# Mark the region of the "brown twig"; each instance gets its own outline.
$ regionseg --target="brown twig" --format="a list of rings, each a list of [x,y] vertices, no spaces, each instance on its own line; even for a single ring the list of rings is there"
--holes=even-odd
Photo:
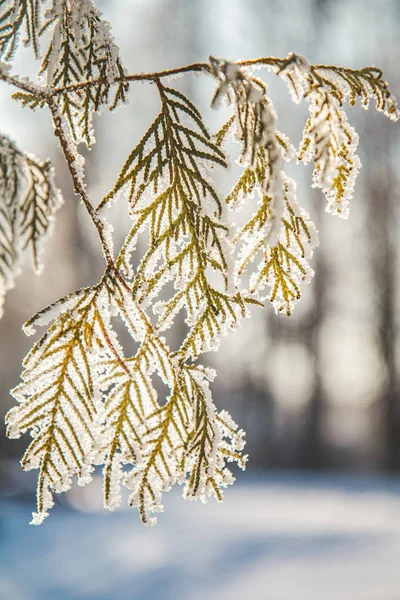
[[[71,150],[67,137],[63,128],[62,119],[59,113],[58,108],[54,100],[51,97],[46,100],[52,115],[54,126],[54,134],[58,139],[69,169],[73,183],[75,193],[81,198],[98,233],[108,268],[114,265],[112,254],[107,242],[105,232],[105,226],[103,222],[98,216],[89,198],[82,180],[75,164],[75,157]]]

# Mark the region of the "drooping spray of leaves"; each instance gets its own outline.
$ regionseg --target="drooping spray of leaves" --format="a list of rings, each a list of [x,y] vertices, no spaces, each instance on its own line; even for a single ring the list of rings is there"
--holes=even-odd
[[[179,351],[180,358],[197,357],[201,352],[218,347],[220,338],[246,313],[245,302],[233,285],[231,249],[228,240],[229,228],[224,219],[225,211],[210,175],[211,169],[217,166],[226,167],[226,156],[216,145],[208,131],[197,108],[180,92],[158,83],[162,108],[161,112],[127,160],[113,189],[102,202],[100,209],[120,191],[126,189],[134,224],[120,252],[117,263],[133,282],[133,291],[139,303],[149,304],[169,281],[173,280],[175,292],[168,300],[156,302],[153,307],[158,317],[157,330],[164,330],[170,327],[179,311],[184,307],[187,314],[186,321],[190,330]],[[134,274],[130,264],[130,257],[136,246],[138,236],[147,228],[150,233],[149,248]],[[221,290],[209,279],[212,270],[222,277],[223,285]]]
[[[51,32],[49,45],[40,66],[48,86],[37,85],[10,75],[8,63],[0,64],[0,79],[18,86],[13,98],[32,109],[50,107],[55,132],[68,165],[75,191],[81,198],[98,232],[107,266],[99,283],[72,293],[36,314],[24,327],[28,335],[39,326],[48,328],[25,358],[21,382],[12,392],[18,404],[6,416],[9,437],[18,437],[29,430],[33,438],[22,460],[23,469],[39,469],[36,510],[32,523],[41,523],[53,505],[53,494],[69,490],[75,475],[82,486],[89,482],[96,464],[103,466],[104,506],[111,511],[120,505],[123,487],[130,491],[129,504],[137,508],[144,524],[155,524],[155,513],[163,511],[163,493],[175,485],[182,485],[184,498],[206,501],[210,495],[221,501],[224,488],[235,481],[228,462],[245,468],[244,435],[226,411],[218,412],[211,395],[210,384],[216,373],[193,362],[204,352],[218,349],[222,337],[248,315],[248,304],[262,304],[268,297],[277,311],[290,315],[301,294],[301,285],[313,276],[311,261],[318,239],[314,224],[296,199],[296,183],[284,172],[284,164],[297,154],[287,137],[276,128],[278,119],[265,83],[251,73],[251,66],[264,65],[287,82],[294,101],[309,100],[309,115],[297,156],[300,162],[314,162],[313,186],[320,188],[328,199],[327,211],[346,217],[360,163],[355,153],[358,139],[342,107],[346,100],[352,107],[359,97],[365,108],[373,97],[380,112],[397,121],[397,107],[379,70],[374,67],[357,70],[313,64],[293,53],[284,59],[267,58],[233,63],[218,59],[162,73],[127,76],[122,68],[117,47],[93,0],[9,0],[0,3],[0,58],[10,62],[22,34],[39,58],[39,37],[46,31]],[[40,250],[60,201],[50,165],[21,152],[5,137],[0,135],[0,297],[13,285],[21,255],[29,248],[35,271],[40,270]],[[93,113],[124,100],[131,80],[150,80],[159,93],[160,111],[139,143],[131,151],[112,189],[95,209],[87,194],[78,142],[93,143]],[[217,84],[212,106],[224,100],[234,111],[216,136],[211,136],[197,107],[180,91],[162,84],[163,76],[192,70],[211,73]],[[115,261],[105,207],[119,194],[127,198],[132,225]],[[225,139],[232,133],[240,145],[238,161],[243,170],[224,202],[212,177],[217,168],[226,169]],[[172,353],[162,334],[184,310],[187,331],[178,349]],[[121,321],[132,340],[132,352],[120,344],[113,320]],[[239,229],[230,224],[230,212],[246,208],[248,219]],[[133,257],[139,241],[148,240],[148,249],[140,259]],[[243,274],[249,274],[250,291],[243,290]]]
[[[238,161],[244,171],[226,198],[226,203],[238,211],[257,195],[259,199],[257,210],[252,212],[249,220],[236,234],[233,241],[239,248],[237,262],[238,277],[249,269],[251,290],[261,301],[265,297],[258,293],[265,287],[269,288],[268,297],[277,311],[290,315],[295,304],[301,298],[301,282],[310,280],[314,273],[309,263],[318,240],[316,229],[309,216],[297,203],[295,183],[283,171],[283,162],[292,160],[296,154],[287,137],[275,128],[277,117],[273,109],[264,83],[250,74],[243,67],[210,57],[211,71],[219,84],[213,100],[214,106],[223,97],[236,111],[215,137],[221,147],[231,131],[242,147]],[[374,97],[378,109],[391,119],[398,120],[397,106],[379,70],[374,68],[363,69],[359,71],[336,67],[313,66],[303,57],[291,53],[286,59],[274,62],[266,60],[266,66],[284,79],[288,84],[293,100],[298,103],[304,98],[309,101],[309,116],[297,156],[299,162],[314,162],[313,187],[321,188],[328,201],[327,211],[345,218],[349,215],[349,200],[353,194],[355,180],[362,163],[355,153],[358,143],[358,135],[348,123],[342,105],[347,98],[352,106],[360,96],[365,108]],[[262,258],[254,272],[252,264],[257,258]]]
[[[119,51],[110,33],[110,25],[101,18],[101,13],[91,0],[62,0],[53,3],[52,7],[46,14],[46,27],[52,27],[53,32],[50,44],[42,61],[40,72],[46,74],[47,82],[56,92],[55,98],[58,104],[60,112],[66,119],[69,125],[73,140],[77,142],[83,141],[89,146],[94,142],[92,121],[94,113],[104,106],[109,104],[111,92],[116,79],[120,78],[112,105],[112,109],[121,101],[125,101],[128,84],[123,78],[124,72],[119,57]],[[92,85],[78,86],[83,81],[93,81]]]
[[[42,59],[39,73],[46,77],[47,84],[55,93],[54,97],[69,126],[73,142],[84,142],[89,146],[94,142],[92,115],[107,105],[112,109],[126,100],[129,85],[119,57],[119,50],[112,37],[109,23],[103,19],[101,13],[92,0],[52,0],[50,7],[47,0],[2,0],[0,8],[0,59],[10,60],[15,52],[21,34],[25,35],[24,43],[33,47],[35,57],[40,58],[39,38],[46,32],[52,32],[49,44]],[[39,99],[32,95],[21,93],[16,98],[32,108],[40,104]],[[84,85],[89,81],[92,85]]]
[[[62,201],[59,191],[55,187],[53,179],[53,169],[48,161],[42,162],[29,154],[25,154],[18,150],[14,143],[5,136],[0,135],[0,316],[2,313],[1,308],[6,292],[13,287],[20,268],[20,262],[24,252],[30,250],[33,268],[36,273],[40,273],[42,268],[41,257],[43,242],[51,231],[54,215],[60,206]]]
[[[47,0],[3,0],[0,4],[0,59],[10,60],[13,56],[21,36],[24,36],[23,41],[25,45],[31,44],[33,48],[35,56],[39,57],[39,39],[41,26],[42,8]]]

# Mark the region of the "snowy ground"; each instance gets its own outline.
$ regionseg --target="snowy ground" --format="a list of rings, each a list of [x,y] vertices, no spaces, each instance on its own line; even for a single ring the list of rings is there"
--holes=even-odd
[[[28,525],[31,507],[12,498],[0,500],[0,600],[211,600],[400,600],[400,481],[347,477],[266,476],[242,477],[228,493],[222,505],[211,503],[206,506],[185,502],[175,493],[166,500],[166,513],[160,516],[158,527],[147,529],[141,526],[134,511],[124,510],[111,514],[100,512],[91,492],[77,491],[69,500],[79,511],[58,505],[49,519],[39,529]]]

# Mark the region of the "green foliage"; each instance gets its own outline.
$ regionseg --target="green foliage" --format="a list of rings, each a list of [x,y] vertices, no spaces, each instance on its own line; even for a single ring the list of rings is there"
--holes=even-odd
[[[43,108],[46,104],[45,100],[30,93],[21,92],[17,92],[12,95],[12,98],[21,102],[22,107],[28,107],[34,110],[38,107]]]
[[[14,397],[21,403],[21,407],[10,411],[8,418],[10,437],[18,437],[30,428],[34,437],[21,462],[23,469],[39,468],[37,510],[33,522],[37,524],[47,515],[47,510],[53,506],[52,492],[60,492],[69,488],[72,475],[76,472],[81,483],[87,482],[90,472],[92,444],[95,438],[94,434],[96,413],[93,380],[91,373],[89,353],[94,329],[104,326],[98,310],[98,303],[101,287],[82,290],[73,296],[73,302],[59,301],[68,306],[68,311],[63,313],[35,345],[24,361],[23,383],[13,390]],[[30,328],[42,315],[26,324]]]
[[[17,46],[22,30],[25,30],[26,37],[24,41],[24,45],[31,44],[33,48],[35,56],[39,56],[39,40],[41,23],[40,19],[41,15],[41,8],[45,0],[2,0],[0,8],[0,57],[6,60],[10,60],[13,56]]]
[[[215,348],[219,338],[226,332],[228,325],[233,326],[239,317],[245,314],[245,303],[240,294],[232,288],[231,259],[227,236],[229,229],[223,218],[223,205],[208,174],[214,166],[226,167],[225,154],[216,145],[205,126],[198,110],[183,94],[158,82],[162,110],[150,128],[128,158],[113,189],[100,204],[101,209],[120,191],[126,188],[134,224],[115,262],[133,282],[132,290],[139,303],[148,303],[170,280],[174,282],[175,292],[168,300],[153,305],[158,316],[157,329],[164,330],[168,328],[181,308],[185,307],[190,330],[178,353],[183,360],[190,356],[194,358],[207,348]],[[148,228],[150,237],[148,249],[134,274],[129,262],[139,234]],[[223,289],[219,289],[212,283],[210,275],[213,271],[219,273],[223,281]]]
[[[154,514],[163,510],[162,494],[176,484],[184,486],[183,497],[205,501],[212,495],[220,502],[223,489],[235,481],[227,463],[245,467],[244,434],[225,411],[217,412],[209,386],[216,373],[196,363],[202,353],[219,348],[220,340],[248,314],[248,304],[261,305],[269,298],[277,311],[290,315],[301,294],[301,285],[312,278],[311,259],[319,238],[310,217],[297,203],[295,182],[284,172],[284,161],[314,162],[313,184],[326,194],[328,211],[346,218],[360,161],[355,153],[358,139],[342,107],[346,100],[352,107],[359,97],[365,108],[373,97],[379,110],[395,121],[398,117],[396,105],[379,70],[373,67],[358,70],[310,64],[306,59],[291,53],[286,59],[269,58],[231,63],[219,59],[158,73],[126,75],[108,27],[92,0],[53,0],[45,13],[40,0],[9,0],[0,6],[0,56],[11,61],[22,28],[37,57],[41,33],[49,31],[50,43],[39,68],[47,83],[46,87],[9,74],[8,65],[0,64],[0,79],[18,88],[13,98],[32,109],[49,107],[57,137],[75,188],[98,233],[106,264],[104,275],[96,285],[76,291],[42,310],[24,326],[28,335],[39,325],[47,328],[25,359],[22,381],[12,392],[18,403],[6,416],[9,437],[18,437],[29,430],[33,438],[21,462],[23,469],[39,469],[37,507],[32,523],[41,523],[53,505],[53,494],[68,490],[75,475],[82,486],[89,481],[96,464],[103,466],[104,506],[113,511],[121,502],[123,486],[130,490],[129,503],[137,508],[144,524],[154,524]],[[39,270],[40,247],[60,203],[49,165],[21,152],[6,138],[0,135],[0,294],[12,287],[20,255],[30,247],[34,269]],[[84,160],[76,148],[82,140],[89,146],[94,140],[92,118],[104,105],[112,108],[125,99],[131,81],[150,81],[159,92],[160,112],[127,159],[114,186],[95,210],[87,194],[83,170]],[[298,152],[277,128],[277,117],[264,82],[250,73],[251,66],[263,65],[286,81],[295,101],[308,100],[309,115]],[[208,73],[217,81],[212,106],[226,100],[233,113],[216,135],[211,135],[198,108],[182,92],[161,83],[167,76],[192,71]],[[115,260],[106,210],[119,195],[127,200],[132,223]],[[224,145],[230,134],[239,142],[238,161],[243,171],[223,201],[213,178],[216,169],[226,169],[228,162]],[[173,352],[163,334],[185,310],[186,331]],[[122,322],[133,343],[122,348],[113,321]],[[245,219],[241,228],[232,225],[231,211],[243,211]],[[147,251],[137,259],[136,247],[148,243]],[[250,292],[245,289],[244,277],[250,278]]]
[[[116,46],[110,33],[109,24],[101,18],[101,14],[91,0],[52,0],[50,8],[46,4],[45,0],[6,0],[0,14],[0,57],[7,61],[12,58],[17,46],[21,30],[25,28],[26,32],[25,45],[32,44],[36,58],[40,58],[39,39],[47,30],[53,30],[50,42],[42,60],[39,73],[45,75],[48,85],[51,89],[60,112],[65,118],[69,126],[71,137],[76,142],[85,142],[89,147],[93,141],[92,115],[108,104],[112,110],[121,102],[125,102],[129,84],[125,77]],[[40,100],[32,94],[19,92],[15,97],[24,104],[34,108],[43,105],[43,98]],[[85,85],[89,80],[92,85]]]
[[[383,74],[381,70],[375,67],[368,67],[357,70],[333,66],[319,65],[311,69],[311,85],[308,93],[314,90],[322,89],[326,90],[328,94],[337,99],[341,106],[347,98],[351,106],[355,106],[357,98],[361,100],[363,107],[368,108],[371,98],[375,99],[376,103],[376,109],[390,118],[397,120],[398,116],[397,104],[389,89],[387,83],[383,78]]]
[[[46,26],[52,25],[53,31],[52,38],[41,65],[40,72],[47,74],[47,82],[56,91],[55,98],[61,114],[66,117],[74,142],[84,141],[89,147],[93,140],[92,119],[93,113],[109,103],[112,84],[116,79],[120,78],[112,108],[120,101],[125,101],[129,83],[123,81],[123,70],[118,55],[118,50],[110,34],[108,24],[101,19],[99,12],[91,2],[85,2],[78,10],[75,5],[65,2],[54,3],[53,7],[47,14]],[[92,85],[80,86],[81,81],[93,81]]]
[[[30,155],[20,152],[14,144],[6,136],[0,136],[0,192],[1,196],[0,211],[0,310],[6,292],[14,286],[14,282],[19,270],[19,265],[25,250],[30,249],[33,267],[35,273],[40,273],[41,269],[40,259],[43,241],[50,231],[54,215],[61,203],[61,197],[53,182],[53,171],[49,161],[42,162]]]

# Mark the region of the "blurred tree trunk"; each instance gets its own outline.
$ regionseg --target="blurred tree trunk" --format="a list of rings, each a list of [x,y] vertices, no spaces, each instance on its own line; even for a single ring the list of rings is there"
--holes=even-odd
[[[313,266],[315,273],[313,284],[313,305],[308,316],[301,325],[300,339],[303,339],[308,351],[313,358],[313,386],[309,401],[303,413],[302,426],[302,432],[298,456],[298,467],[308,469],[321,469],[327,465],[328,460],[323,432],[323,419],[325,407],[325,400],[322,384],[319,337],[325,311],[324,292],[327,277],[326,264],[323,248],[319,247],[315,253]],[[316,53],[323,40],[323,33],[330,6],[332,0],[314,0],[314,21],[315,19],[313,46]],[[312,217],[319,232],[320,238],[323,239],[322,227],[324,199],[319,191],[313,191],[312,198]]]
[[[382,467],[389,472],[400,472],[400,393],[395,355],[397,334],[396,329],[395,294],[397,266],[396,246],[398,242],[395,215],[399,197],[395,192],[398,182],[390,162],[391,150],[393,146],[393,133],[389,123],[384,122],[380,119],[375,122],[380,132],[370,131],[367,139],[375,142],[371,145],[370,166],[368,173],[367,188],[369,192],[369,208],[370,246],[374,285],[377,295],[377,342],[385,368],[385,380],[379,400],[379,408],[382,439]],[[379,156],[378,168],[372,168],[376,162]]]
[[[298,464],[299,468],[312,469],[320,469],[326,466],[327,462],[326,450],[322,428],[325,404],[325,399],[322,385],[322,381],[319,338],[325,310],[324,295],[327,274],[325,260],[322,248],[318,248],[314,258],[314,267],[315,275],[313,284],[314,294],[313,305],[307,318],[305,318],[301,326],[302,330],[299,337],[303,339],[308,351],[313,358],[313,382],[312,391],[307,405],[303,414],[303,425]],[[321,213],[324,200],[318,192],[313,192],[313,217],[322,238],[321,229]]]
[[[242,385],[235,392],[239,399],[238,410],[232,409],[239,424],[247,433],[246,452],[251,458],[251,467],[264,469],[282,467],[282,454],[279,445],[276,417],[276,405],[266,383],[258,384],[248,373],[243,379]],[[231,401],[226,403],[228,410],[232,411]]]
[[[382,212],[387,214],[383,224],[383,231],[379,234],[382,239],[382,268],[377,270],[377,280],[381,280],[379,288],[381,296],[379,322],[379,341],[387,372],[386,384],[383,391],[382,398],[383,419],[385,435],[384,446],[385,451],[384,466],[387,471],[400,472],[400,407],[399,390],[395,360],[395,346],[396,338],[394,312],[394,287],[395,283],[394,278],[395,258],[391,235],[392,223],[390,206]],[[385,198],[389,203],[392,195]],[[376,200],[380,197],[376,195]]]

